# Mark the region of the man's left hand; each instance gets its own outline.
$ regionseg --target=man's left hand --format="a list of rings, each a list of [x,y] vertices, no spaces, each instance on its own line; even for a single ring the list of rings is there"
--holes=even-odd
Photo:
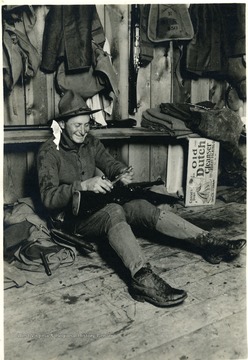
[[[125,185],[127,185],[133,182],[134,173],[132,169],[131,171],[123,175],[123,177],[119,180]]]

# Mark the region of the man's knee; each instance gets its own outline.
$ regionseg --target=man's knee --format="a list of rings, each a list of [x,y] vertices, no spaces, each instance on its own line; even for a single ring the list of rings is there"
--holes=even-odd
[[[112,203],[107,205],[106,205],[102,211],[106,214],[106,226],[109,230],[110,227],[112,227],[121,222],[126,221],[126,217],[125,212],[122,206],[118,204],[114,203]]]
[[[125,211],[127,220],[130,224],[137,226],[141,225],[146,227],[151,228],[155,227],[155,225],[159,217],[160,211],[158,208],[146,200],[144,199],[138,199],[129,202],[124,205],[123,207]]]
[[[138,208],[139,206],[140,211],[144,212],[148,210],[154,210],[154,205],[151,204],[151,203],[144,199],[139,199],[137,200],[136,200]]]

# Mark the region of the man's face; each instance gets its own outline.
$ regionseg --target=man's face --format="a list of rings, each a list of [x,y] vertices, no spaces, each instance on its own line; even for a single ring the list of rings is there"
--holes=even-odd
[[[84,142],[84,140],[88,133],[90,129],[89,120],[90,122],[90,116],[88,115],[78,115],[80,116],[73,117],[66,121],[62,121],[60,125],[62,129],[66,132],[69,138],[74,142],[79,144]]]

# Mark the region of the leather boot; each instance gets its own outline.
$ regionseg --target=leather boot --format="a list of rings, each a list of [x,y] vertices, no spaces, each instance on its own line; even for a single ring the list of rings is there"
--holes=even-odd
[[[177,215],[169,211],[161,211],[159,218],[155,227],[156,230],[165,235],[186,241],[203,250],[203,257],[209,262],[213,264],[219,264],[223,260],[230,261],[240,254],[239,253],[246,244],[246,240],[224,240],[218,237],[216,237],[191,223]]]
[[[130,289],[130,293],[135,300],[142,302],[146,301],[155,305],[159,307],[164,307],[177,305],[183,302],[187,298],[187,293],[183,290],[173,288],[157,275],[148,267],[143,267],[133,276]]]
[[[228,261],[232,260],[239,255],[241,251],[246,245],[246,240],[241,239],[239,240],[225,240],[215,236],[209,233],[204,233],[199,235],[194,239],[189,239],[189,241],[197,246],[201,247],[203,251],[203,257],[209,262],[213,264],[219,264],[223,260]]]

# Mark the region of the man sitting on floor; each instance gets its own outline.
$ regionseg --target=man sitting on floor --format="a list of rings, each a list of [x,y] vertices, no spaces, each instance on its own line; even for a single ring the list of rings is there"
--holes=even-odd
[[[111,181],[126,169],[126,165],[114,159],[104,147],[102,143],[89,132],[91,115],[94,111],[88,108],[84,100],[78,95],[68,90],[59,102],[59,115],[55,122],[59,125],[54,138],[49,139],[40,148],[37,161],[41,198],[51,217],[55,218],[62,213],[64,214],[64,225],[71,233],[80,234],[86,238],[99,237],[104,235],[108,239],[109,243],[131,274],[130,294],[139,301],[147,301],[157,306],[170,306],[182,303],[187,296],[186,291],[173,288],[153,272],[149,263],[145,258],[132,230],[132,226],[154,230],[168,236],[184,240],[201,248],[204,258],[208,261],[215,264],[226,259],[232,259],[237,256],[246,244],[245,240],[228,241],[214,237],[209,233],[185,220],[170,211],[162,211],[147,201],[142,199],[132,200],[122,205],[115,203],[109,203],[101,209],[88,216],[72,216],[71,211],[72,198],[75,191],[90,191],[94,193],[104,194],[110,192],[113,187]],[[122,177],[120,181],[125,185],[132,183],[133,173],[129,172]],[[102,170],[105,176],[95,176],[96,167]]]

